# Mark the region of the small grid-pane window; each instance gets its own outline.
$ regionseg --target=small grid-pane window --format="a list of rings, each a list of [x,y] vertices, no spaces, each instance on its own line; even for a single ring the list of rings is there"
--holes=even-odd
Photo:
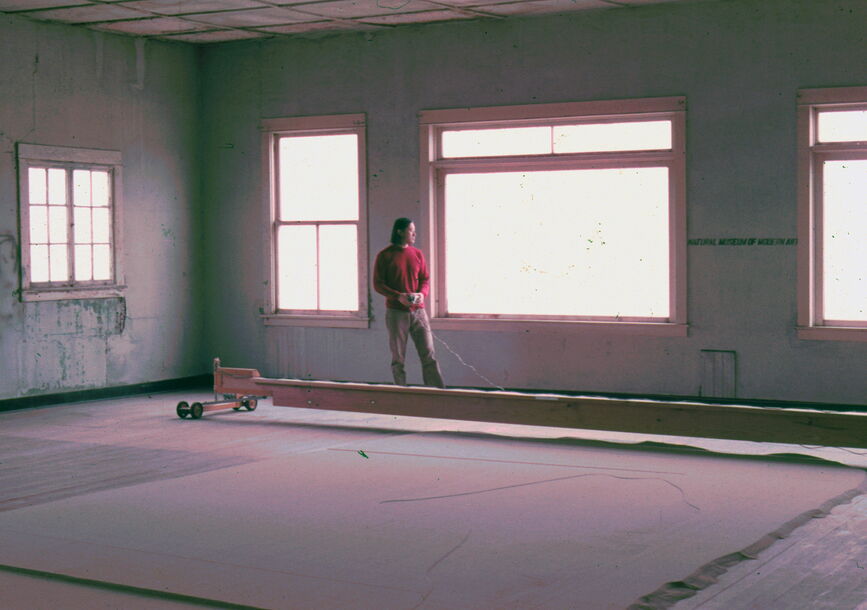
[[[114,194],[119,170],[119,155],[106,151],[95,151],[26,145],[20,145],[19,156],[22,174],[22,244],[24,251],[22,279],[24,286],[21,294],[35,298],[62,298],[66,296],[103,296],[105,288],[117,286],[118,266],[116,259],[117,239],[119,231]]]

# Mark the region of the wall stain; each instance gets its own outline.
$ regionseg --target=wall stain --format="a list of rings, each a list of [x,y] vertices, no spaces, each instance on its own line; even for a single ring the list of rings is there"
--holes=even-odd
[[[19,309],[17,299],[19,293],[18,286],[18,249],[16,237],[10,234],[1,234],[0,239],[0,337],[11,327],[9,323]]]

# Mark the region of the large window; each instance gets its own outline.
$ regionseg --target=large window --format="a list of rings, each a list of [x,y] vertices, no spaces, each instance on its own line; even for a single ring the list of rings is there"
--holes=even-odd
[[[120,236],[119,205],[121,156],[119,152],[22,144],[18,145],[20,219],[22,274],[21,296],[23,300],[38,300],[117,296],[122,286],[118,253]]]
[[[434,234],[434,324],[442,328],[523,328],[533,324],[571,328],[602,328],[665,334],[685,334],[684,100],[679,98],[656,99],[430,111],[422,112],[422,167]]]
[[[799,333],[802,338],[867,340],[867,195],[867,87],[802,90],[799,94]]]
[[[271,228],[271,278],[266,322],[279,324],[322,324],[340,326],[362,326],[367,324],[366,272],[362,262],[366,255],[364,216],[364,115],[339,115],[335,116],[268,119],[264,123],[266,157],[269,161],[268,194]]]

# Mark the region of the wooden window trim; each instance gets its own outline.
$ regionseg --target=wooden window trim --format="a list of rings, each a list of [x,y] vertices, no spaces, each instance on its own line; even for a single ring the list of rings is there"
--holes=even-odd
[[[39,145],[19,142],[17,146],[18,175],[19,181],[18,185],[20,252],[20,286],[19,297],[22,302],[107,298],[122,297],[126,288],[123,272],[123,204],[122,156],[120,151],[58,146]],[[60,167],[71,173],[75,169],[107,169],[111,176],[111,229],[112,281],[76,281],[72,279],[62,283],[41,282],[33,284],[30,279],[30,232],[29,167]],[[72,203],[68,201],[67,206],[71,208]]]
[[[685,117],[686,103],[684,96],[628,100],[614,100],[420,111],[419,116],[419,174],[421,178],[420,200],[427,214],[429,245],[425,253],[433,280],[429,300],[432,305],[431,325],[436,330],[503,330],[519,332],[529,330],[561,332],[592,332],[660,336],[686,336],[688,332],[687,312],[686,237]],[[631,152],[629,156],[639,163],[658,162],[664,158],[670,170],[670,211],[669,215],[670,263],[670,317],[666,322],[633,320],[626,321],[559,318],[547,321],[540,316],[448,316],[440,270],[444,268],[445,242],[440,230],[443,220],[441,170],[455,170],[464,166],[478,168],[487,164],[477,159],[454,158],[442,159],[440,153],[440,134],[444,129],[461,128],[472,129],[482,127],[588,122],[596,123],[629,120],[649,120],[664,118],[672,121],[672,148],[670,152],[652,151]],[[622,153],[601,152],[488,158],[488,167],[504,168],[511,164],[524,166],[528,163],[551,167],[579,163],[592,167],[602,167],[622,157]]]
[[[797,335],[799,339],[831,341],[867,341],[867,322],[859,321],[854,322],[826,320],[822,308],[823,291],[822,264],[822,162],[826,160],[858,158],[867,160],[867,142],[846,142],[818,143],[816,129],[817,115],[821,110],[867,109],[867,86],[837,88],[803,89],[798,92],[797,111],[797,187],[798,211],[797,291]]]
[[[353,328],[368,328],[370,323],[369,306],[369,275],[367,265],[367,222],[366,115],[362,113],[349,114],[296,117],[265,118],[260,123],[263,165],[262,178],[264,197],[263,206],[268,225],[265,256],[268,263],[268,275],[266,283],[265,305],[260,318],[265,326],[287,326]],[[278,195],[277,170],[278,158],[276,150],[279,138],[286,135],[326,135],[330,133],[355,133],[358,137],[358,171],[359,217],[356,223],[358,243],[358,285],[359,303],[357,312],[328,312],[277,309],[277,242],[276,238]],[[324,224],[317,220],[308,224]]]

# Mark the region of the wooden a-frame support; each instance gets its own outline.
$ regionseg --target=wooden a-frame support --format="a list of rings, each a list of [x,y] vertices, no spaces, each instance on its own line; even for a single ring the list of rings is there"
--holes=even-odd
[[[684,402],[521,393],[517,392],[409,387],[355,383],[263,378],[256,369],[222,367],[218,358],[214,360],[214,390],[217,395],[272,397],[273,405],[340,411],[578,429],[605,430],[636,433],[859,448],[867,448],[867,406],[864,412],[837,412],[792,408],[776,408]]]

